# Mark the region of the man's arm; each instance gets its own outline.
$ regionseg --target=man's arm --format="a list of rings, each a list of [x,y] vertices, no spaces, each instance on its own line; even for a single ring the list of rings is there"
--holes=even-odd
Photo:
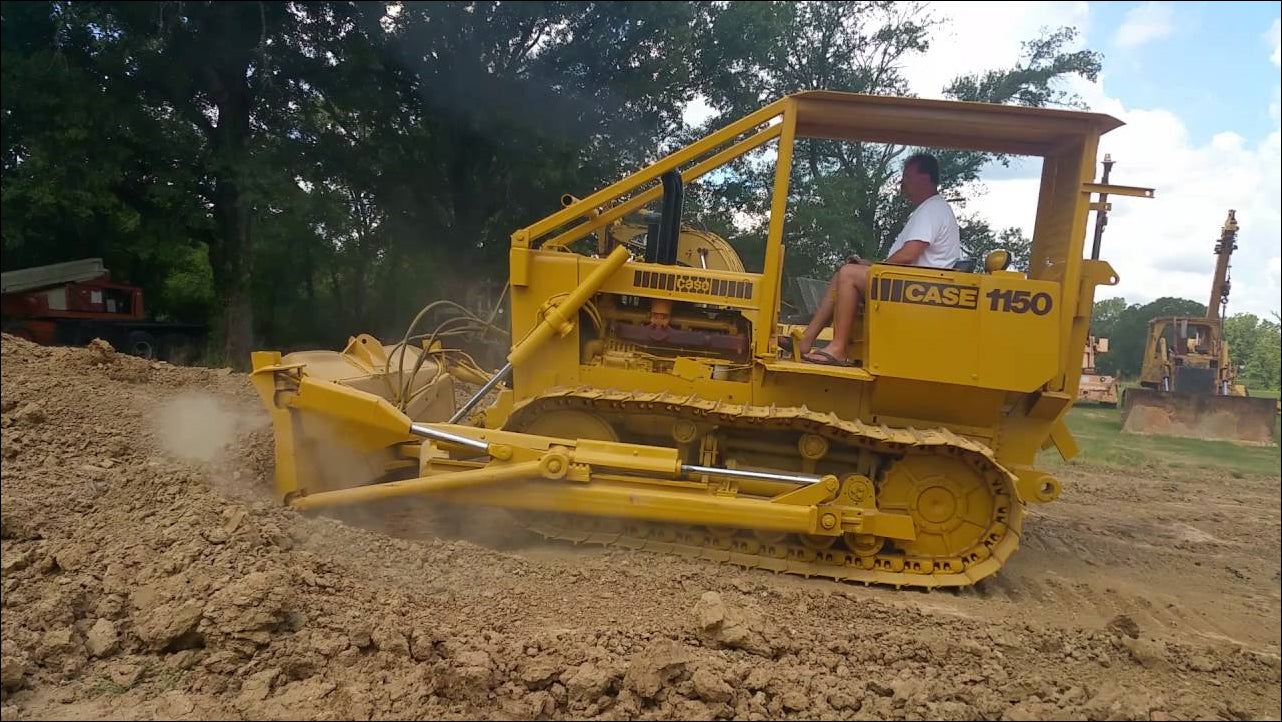
[[[923,241],[907,241],[904,246],[881,262],[885,264],[912,265],[929,245]],[[871,266],[875,262],[856,255],[850,255],[845,259],[845,263]]]
[[[927,242],[918,240],[911,240],[906,242],[900,249],[886,258],[882,263],[901,265],[910,265],[916,262],[929,245]]]

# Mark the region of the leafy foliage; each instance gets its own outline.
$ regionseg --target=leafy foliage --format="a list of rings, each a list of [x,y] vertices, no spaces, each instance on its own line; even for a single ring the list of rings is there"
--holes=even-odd
[[[1030,107],[1064,106],[1085,109],[1080,99],[1056,86],[1065,76],[1076,75],[1092,81],[1096,80],[1102,68],[1102,54],[1088,50],[1066,52],[1062,49],[1076,38],[1076,28],[1064,27],[1051,32],[1044,31],[1040,38],[1024,42],[1021,58],[1014,68],[988,71],[980,74],[959,77],[950,84],[944,93],[957,99],[1005,104],[1010,103]]]
[[[1008,251],[1011,255],[1010,269],[1024,272],[1028,271],[1032,243],[1030,239],[1024,236],[1021,229],[1014,227],[1007,228],[995,233],[986,221],[971,217],[963,217],[958,220],[964,257],[974,259],[977,266],[982,266],[985,257],[993,251],[1000,249]]]
[[[910,95],[903,61],[929,51],[931,33],[943,25],[919,3],[867,2],[734,3],[706,29],[704,61],[708,82],[704,93],[710,105],[719,110],[704,126],[717,127],[787,93],[816,88],[876,94]],[[897,178],[903,158],[919,149],[879,143],[847,143],[807,140],[798,142],[794,157],[785,229],[789,275],[827,277],[842,258],[853,252],[868,258],[884,258],[912,208],[898,193]],[[1070,74],[1094,79],[1100,70],[1100,56],[1092,51],[1064,51],[1077,35],[1072,28],[1061,28],[1026,43],[1022,58],[1015,67],[957,79],[943,90],[946,96],[962,100],[1042,106],[1075,100],[1056,86]],[[765,149],[708,184],[728,201],[703,204],[705,223],[737,229],[729,238],[751,259],[764,244],[774,167],[772,150]],[[985,164],[1010,160],[997,154],[926,148],[941,160],[941,194],[961,208]],[[1016,229],[993,230],[972,220],[966,251],[981,252],[1005,243],[1021,243]],[[1027,256],[1024,245],[1012,251]]]
[[[1277,322],[1259,318],[1250,313],[1240,313],[1226,318],[1224,322],[1224,333],[1232,360],[1243,368],[1238,380],[1250,389],[1263,390],[1276,390],[1282,387],[1282,330]]]
[[[160,316],[217,323],[213,351],[241,366],[258,343],[280,348],[341,345],[352,332],[398,335],[425,303],[446,296],[488,311],[504,284],[510,233],[556,209],[563,192],[583,196],[682,144],[787,93],[813,88],[908,95],[905,61],[928,54],[932,35],[944,25],[919,4],[887,2],[272,2],[56,2],[3,4],[3,261],[5,269],[99,255],[118,277],[144,286],[149,306]],[[910,209],[895,188],[900,162],[913,149],[872,143],[801,142],[797,147],[785,227],[790,275],[825,275],[848,252],[882,258]],[[1096,77],[1100,58],[1090,51],[1068,51],[1074,31],[1060,28],[1030,40],[1016,66],[956,79],[942,91],[953,98],[1028,105],[1071,104],[1058,83],[1069,75]],[[760,265],[774,169],[768,147],[690,190],[686,218],[732,240],[750,268]],[[985,164],[1007,160],[990,154],[942,152],[943,192],[961,206]],[[967,214],[963,240],[969,255],[1005,246],[1026,266],[1028,241],[1014,229],[997,229]],[[686,127],[682,111],[698,97],[715,110],[701,127]]]
[[[118,279],[152,285],[149,304],[162,315],[179,312],[198,321],[210,310],[208,287],[188,284],[167,286],[154,282],[190,265],[199,243],[212,228],[195,194],[201,179],[191,173],[194,133],[162,108],[145,108],[123,87],[126,70],[110,39],[98,30],[95,7],[33,2],[0,5],[2,21],[3,124],[0,141],[3,147],[2,218],[3,266],[6,270],[93,256],[102,257]]]

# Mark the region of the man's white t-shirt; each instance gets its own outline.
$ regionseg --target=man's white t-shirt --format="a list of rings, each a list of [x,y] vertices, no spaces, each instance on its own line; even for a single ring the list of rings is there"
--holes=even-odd
[[[950,205],[941,195],[935,194],[921,203],[911,214],[903,229],[890,249],[888,255],[892,255],[911,240],[925,241],[929,244],[913,265],[922,267],[951,268],[961,257],[959,230],[955,215]]]

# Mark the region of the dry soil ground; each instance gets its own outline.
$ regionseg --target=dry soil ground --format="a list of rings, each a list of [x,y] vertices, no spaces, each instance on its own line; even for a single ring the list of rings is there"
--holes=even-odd
[[[472,520],[492,533],[461,539],[416,519],[424,508],[402,505],[387,527],[373,513],[341,521],[286,512],[268,499],[271,433],[244,376],[209,369],[178,368],[114,354],[108,348],[48,349],[4,336],[2,363],[2,718],[195,718],[363,719],[367,718],[1270,719],[1279,718],[1279,478],[1161,479],[1135,475],[1068,474],[1060,501],[1031,510],[1021,548],[1000,576],[964,592],[904,592],[785,577],[658,555],[547,544],[507,534],[480,515]]]

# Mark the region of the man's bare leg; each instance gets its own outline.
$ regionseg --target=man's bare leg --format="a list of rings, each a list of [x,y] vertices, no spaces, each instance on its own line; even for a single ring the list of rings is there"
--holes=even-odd
[[[840,269],[834,278],[836,290],[836,299],[832,309],[834,317],[832,342],[825,349],[826,353],[836,360],[841,361],[849,360],[846,353],[853,330],[854,320],[859,303],[867,285],[868,266],[853,264],[847,264]]]
[[[828,287],[812,319],[803,333],[799,346],[800,355],[808,354],[823,328],[827,326],[833,315],[834,309],[834,301],[837,295],[836,290],[841,269],[832,276]]]

